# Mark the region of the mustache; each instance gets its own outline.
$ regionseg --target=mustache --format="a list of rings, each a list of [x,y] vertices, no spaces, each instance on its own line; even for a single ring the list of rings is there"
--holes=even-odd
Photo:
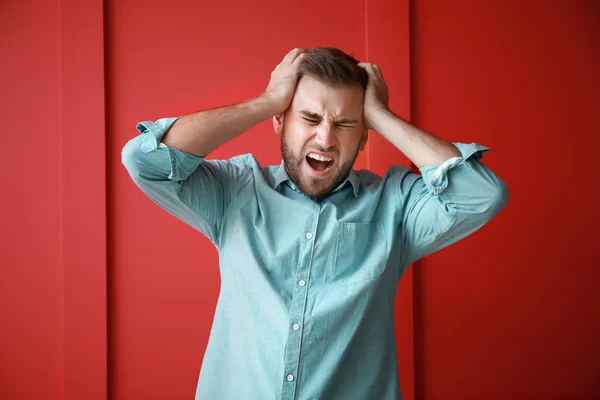
[[[306,155],[312,151],[316,151],[318,152],[331,154],[335,156],[339,156],[339,152],[337,149],[333,148],[324,148],[320,146],[316,145],[308,145],[302,153]]]

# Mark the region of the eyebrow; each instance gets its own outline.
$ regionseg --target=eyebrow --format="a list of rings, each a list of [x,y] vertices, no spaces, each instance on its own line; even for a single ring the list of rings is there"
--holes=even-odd
[[[305,110],[300,110],[299,113],[308,118],[313,119],[322,119],[322,116],[316,113]],[[359,122],[356,120],[351,119],[347,118],[341,118],[343,119],[336,120],[335,123],[342,124],[355,124]]]

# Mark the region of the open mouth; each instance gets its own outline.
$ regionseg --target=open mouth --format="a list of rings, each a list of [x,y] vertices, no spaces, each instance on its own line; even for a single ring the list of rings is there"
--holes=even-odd
[[[309,153],[305,158],[309,166],[316,172],[320,173],[324,173],[328,171],[332,167],[334,160],[332,157],[324,156],[313,153]]]

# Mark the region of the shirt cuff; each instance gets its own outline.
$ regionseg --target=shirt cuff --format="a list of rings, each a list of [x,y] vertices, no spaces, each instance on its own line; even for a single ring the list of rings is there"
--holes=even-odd
[[[462,164],[473,156],[475,160],[479,160],[483,157],[483,153],[491,149],[476,143],[467,144],[452,142],[453,145],[458,149],[461,154],[461,157],[454,157],[447,160],[441,164],[428,165],[420,168],[426,186],[431,193],[437,196],[443,192],[448,187],[448,171]]]
[[[140,150],[146,153],[156,150],[163,137],[179,117],[173,118],[164,118],[160,119],[155,122],[149,121],[144,121],[137,124],[136,128],[140,134],[145,135],[140,144]]]
[[[193,173],[204,159],[204,157],[193,155],[165,145],[162,141],[163,137],[179,117],[174,118],[163,118],[156,121],[157,122],[147,121],[139,122],[136,127],[140,134],[144,136],[140,142],[139,147],[142,152],[146,153],[165,148],[169,155],[169,159],[171,168],[168,179],[178,181],[184,180]]]

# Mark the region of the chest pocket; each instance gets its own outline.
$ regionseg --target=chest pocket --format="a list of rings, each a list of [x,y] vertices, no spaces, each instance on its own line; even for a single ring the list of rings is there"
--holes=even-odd
[[[336,245],[335,260],[332,273],[332,277],[333,281],[344,284],[349,284],[367,280],[371,280],[381,275],[385,269],[388,257],[387,244],[384,224],[380,221],[364,223],[340,222],[338,226]]]

